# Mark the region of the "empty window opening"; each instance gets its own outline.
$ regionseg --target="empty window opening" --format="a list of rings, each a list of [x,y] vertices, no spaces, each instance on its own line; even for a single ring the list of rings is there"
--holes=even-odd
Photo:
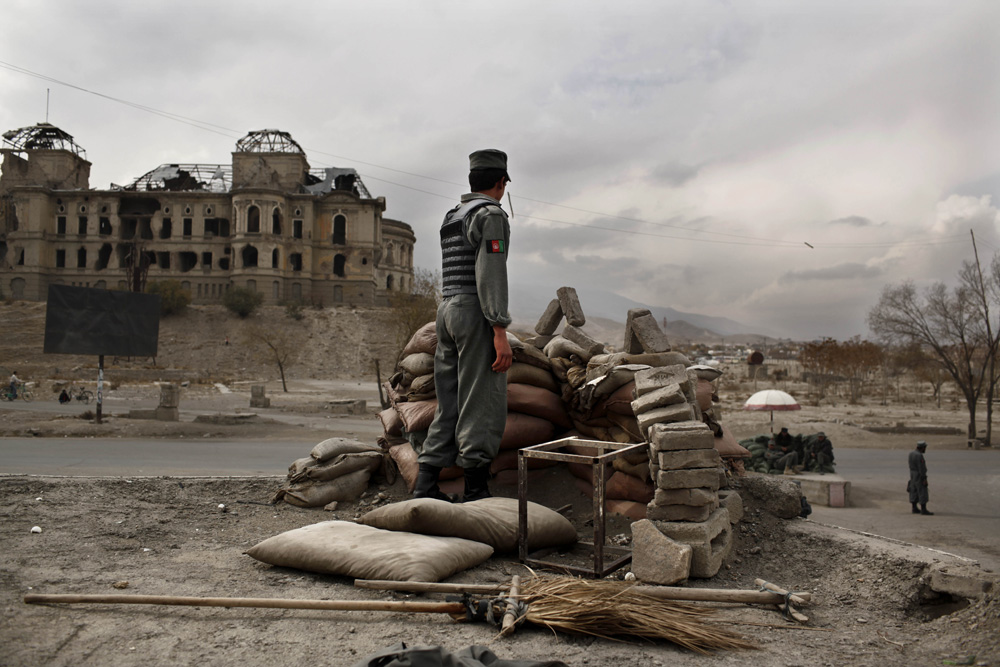
[[[334,257],[334,274],[339,277],[345,277],[345,269],[346,257],[343,255],[339,254]]]
[[[279,260],[280,258],[278,249],[274,249],[272,252],[271,263],[272,268],[279,268]]]
[[[260,233],[260,211],[258,207],[254,205],[251,205],[248,210],[247,217],[247,233]]]
[[[154,238],[151,226],[151,218],[146,217],[140,219],[138,225],[138,230],[140,238],[143,239],[150,240]]]
[[[392,275],[388,275],[386,281],[386,289],[389,291],[393,290],[394,278]]]
[[[59,235],[65,235],[66,231],[66,216],[58,216],[56,222],[56,233]]]
[[[289,256],[289,260],[292,270],[297,272],[302,270],[302,253],[293,253]]]
[[[183,228],[182,233],[184,238],[190,238],[192,234],[193,222],[191,218],[183,218],[182,222],[183,224]]]
[[[95,267],[98,270],[106,269],[109,263],[112,253],[112,245],[107,243],[102,245],[99,251],[97,261]]]
[[[19,253],[17,265],[24,265],[25,263],[25,256],[24,251],[22,248]]]
[[[206,218],[204,221],[204,237],[229,236],[228,230],[229,224],[228,220],[216,218]]]
[[[112,233],[112,229],[109,217],[99,217],[99,234],[102,236],[107,236]]]
[[[142,258],[140,266],[157,266],[157,259],[155,251],[144,251],[140,254]]]
[[[120,227],[120,238],[123,240],[130,240],[135,237],[137,225],[137,220],[134,218],[124,218]]]
[[[333,243],[342,245],[346,243],[346,218],[342,215],[338,215],[334,217]]]
[[[172,234],[172,218],[163,218],[161,224],[160,232],[159,235],[160,239],[167,239],[171,238]]]
[[[302,230],[303,220],[297,219],[293,221],[293,237],[301,239],[302,237]]]
[[[219,269],[224,270],[229,270],[230,266],[230,260],[227,256],[219,259]]]
[[[78,216],[78,235],[87,235],[87,230],[88,220],[87,216]]]
[[[206,268],[211,268],[213,259],[213,252],[202,252],[202,266]]]
[[[258,267],[258,250],[252,245],[245,246],[241,252],[243,268]]]
[[[86,249],[81,247],[77,252],[77,268],[86,268],[87,257],[87,253]]]
[[[65,256],[66,254],[64,249],[57,249],[55,255],[55,264],[56,268],[65,268]]]
[[[275,207],[272,214],[272,234],[279,235],[282,233],[282,221],[281,214],[279,208]]]
[[[178,258],[179,268],[181,272],[188,272],[197,266],[198,260],[197,253],[188,251],[183,252],[178,252]]]
[[[159,252],[157,262],[158,266],[162,269],[169,269],[171,264],[170,259],[170,252]]]

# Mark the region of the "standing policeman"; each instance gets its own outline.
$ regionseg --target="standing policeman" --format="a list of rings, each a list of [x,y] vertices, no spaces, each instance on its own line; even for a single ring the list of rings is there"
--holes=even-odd
[[[928,511],[926,506],[929,497],[928,490],[927,469],[924,454],[927,444],[924,440],[916,443],[916,449],[910,452],[908,458],[908,463],[910,475],[910,480],[907,487],[912,508],[912,514],[933,515],[933,512]],[[918,509],[918,502],[921,507]]]
[[[441,469],[457,464],[464,468],[465,485],[464,502],[491,496],[488,486],[490,464],[497,454],[506,423],[506,372],[512,364],[512,353],[505,330],[512,320],[508,312],[507,255],[510,230],[507,215],[499,206],[509,179],[506,153],[491,148],[470,154],[470,193],[462,196],[460,204],[447,213],[440,231],[443,271],[442,300],[436,316],[435,386],[439,404],[418,458],[419,471],[413,496],[450,500],[437,486]]]

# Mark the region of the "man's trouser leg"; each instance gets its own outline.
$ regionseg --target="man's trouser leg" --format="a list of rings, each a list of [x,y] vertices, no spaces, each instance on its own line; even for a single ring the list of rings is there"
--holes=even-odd
[[[437,342],[434,367],[435,387],[438,403],[435,415],[418,457],[419,471],[414,493],[415,498],[426,497],[449,499],[438,489],[438,477],[442,468],[454,465],[457,450],[454,435],[458,414],[458,362],[456,345],[447,327],[445,313],[452,305],[453,297],[443,301],[439,307],[436,320]]]

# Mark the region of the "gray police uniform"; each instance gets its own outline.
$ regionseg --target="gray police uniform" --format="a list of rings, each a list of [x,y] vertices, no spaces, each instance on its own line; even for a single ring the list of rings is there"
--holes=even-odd
[[[917,450],[909,451],[908,462],[910,477],[907,488],[909,495],[909,501],[914,504],[919,503],[925,505],[929,499],[927,480],[927,468],[923,453]]]
[[[435,415],[418,458],[418,462],[442,468],[457,464],[464,468],[478,468],[489,465],[497,454],[506,423],[506,374],[493,371],[491,367],[496,358],[492,325],[509,326],[511,319],[508,310],[507,257],[510,229],[507,217],[497,200],[479,193],[462,195],[461,203],[446,215],[441,228],[443,267],[442,301],[436,317],[437,343],[434,375],[438,403]]]

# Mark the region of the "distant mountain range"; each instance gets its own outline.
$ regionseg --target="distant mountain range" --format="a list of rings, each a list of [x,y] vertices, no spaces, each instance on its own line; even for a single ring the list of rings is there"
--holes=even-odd
[[[716,317],[679,311],[670,307],[652,306],[635,301],[611,292],[596,289],[578,288],[577,292],[584,312],[587,318],[587,324],[584,328],[590,335],[603,341],[620,346],[624,336],[624,325],[627,318],[627,311],[632,308],[646,308],[656,317],[662,329],[664,317],[667,322],[665,333],[672,342],[735,343],[755,343],[778,338],[777,333],[758,326],[752,326],[724,317]],[[526,285],[510,284],[511,314],[514,320],[513,326],[517,329],[531,331],[550,301],[556,297],[557,286]]]

